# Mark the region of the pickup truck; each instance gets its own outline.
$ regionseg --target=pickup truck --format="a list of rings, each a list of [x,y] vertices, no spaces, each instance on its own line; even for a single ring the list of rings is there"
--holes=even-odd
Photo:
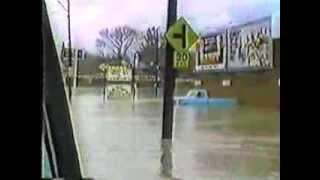
[[[193,89],[189,91],[186,96],[180,97],[174,97],[175,105],[181,106],[192,105],[202,105],[206,106],[223,107],[233,107],[237,105],[237,100],[233,98],[210,98],[208,97],[208,93],[206,89]]]

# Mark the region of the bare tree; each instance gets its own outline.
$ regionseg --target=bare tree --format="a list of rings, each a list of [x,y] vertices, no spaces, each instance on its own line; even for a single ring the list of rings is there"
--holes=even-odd
[[[165,45],[165,39],[163,33],[161,32],[159,27],[156,27],[154,26],[147,29],[143,36],[143,40],[141,44],[140,45],[140,51],[144,51],[146,49],[154,47],[158,44],[158,48],[164,47]]]
[[[96,48],[98,52],[98,55],[102,57],[105,57],[105,52],[106,44],[103,40],[99,39],[97,39],[96,42]]]
[[[154,26],[149,28],[144,32],[142,39],[142,41],[139,46],[139,50],[141,55],[141,61],[148,67],[152,69],[153,68],[149,66],[154,66],[163,64],[164,60],[164,56],[165,38],[159,27]]]
[[[100,31],[99,33],[99,37],[96,41],[96,46],[98,51],[100,55],[105,55],[105,52],[107,49],[111,51],[112,56],[119,60],[127,60],[129,50],[136,41],[137,37],[138,34],[136,30],[128,26],[120,26],[122,27],[117,27],[113,29],[110,29],[106,28]]]

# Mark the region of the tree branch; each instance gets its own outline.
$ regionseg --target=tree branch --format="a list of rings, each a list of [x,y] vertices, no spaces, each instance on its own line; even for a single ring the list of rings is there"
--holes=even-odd
[[[118,58],[123,58],[127,56],[127,53],[132,46],[135,41],[137,35],[137,31],[127,26],[123,26],[121,27],[117,27],[109,31],[109,29],[107,28],[100,31],[99,34],[101,38],[105,43],[99,42],[99,46],[102,48],[108,48],[112,51],[113,55],[117,57]]]

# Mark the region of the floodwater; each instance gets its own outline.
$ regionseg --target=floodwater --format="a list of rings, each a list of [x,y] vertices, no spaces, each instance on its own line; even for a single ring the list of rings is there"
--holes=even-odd
[[[109,100],[103,104],[101,89],[97,88],[79,88],[73,101],[72,109],[77,141],[79,149],[83,172],[86,177],[102,180],[155,180],[170,179],[193,180],[259,180],[280,179],[280,115],[278,110],[244,107],[229,109],[219,109],[200,107],[175,107],[174,134],[171,151],[165,148],[161,148],[162,110],[162,99],[144,98],[140,96],[134,107],[131,100]]]

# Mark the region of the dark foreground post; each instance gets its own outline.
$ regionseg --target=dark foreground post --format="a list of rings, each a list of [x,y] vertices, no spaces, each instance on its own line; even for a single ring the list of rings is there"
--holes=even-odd
[[[171,150],[172,146],[172,141],[173,119],[173,107],[174,105],[173,96],[175,85],[175,72],[173,68],[173,56],[174,50],[169,43],[166,46],[165,57],[164,90],[163,116],[162,133],[162,138],[161,147],[162,151],[161,162],[161,175],[171,178],[172,176],[172,154]],[[176,21],[177,1],[178,0],[169,0],[168,5],[167,32],[171,25]]]
[[[43,46],[42,50],[43,78],[43,97],[41,104],[43,124],[46,123],[43,129],[42,138],[45,138],[47,150],[50,151],[50,156],[49,160],[54,173],[54,176],[63,178],[67,180],[82,180],[81,163],[75,136],[73,123],[71,117],[71,113],[67,95],[65,91],[65,84],[61,72],[58,55],[56,50],[48,16],[45,1],[43,0],[42,3],[42,42]]]
[[[72,52],[71,35],[71,30],[70,13],[70,0],[68,0],[67,3],[67,11],[68,27],[68,53],[69,67],[68,71],[69,77],[69,82],[68,86],[69,94],[69,100],[71,104],[72,101],[72,92],[71,77],[70,77],[72,65]]]
[[[164,85],[164,93],[163,114],[162,136],[162,141],[170,141],[172,140],[173,118],[173,107],[174,103],[173,98],[173,94],[175,86],[175,73],[173,67],[173,56],[174,50],[169,43],[166,45],[165,64]],[[177,0],[169,0],[168,5],[168,14],[167,27],[167,31],[168,31],[171,25],[175,22],[177,17],[176,13],[177,9]]]

